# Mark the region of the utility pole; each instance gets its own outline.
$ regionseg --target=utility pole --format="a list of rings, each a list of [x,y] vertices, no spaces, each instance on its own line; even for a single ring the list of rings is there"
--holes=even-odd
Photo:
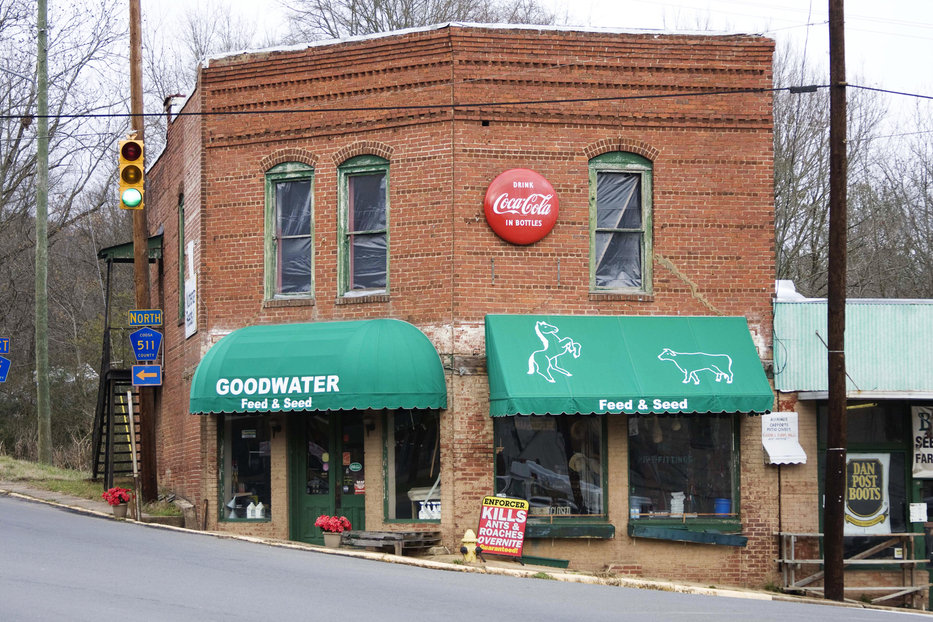
[[[847,219],[846,86],[844,43],[844,0],[829,0],[830,96],[830,193],[829,216],[829,264],[827,318],[828,324],[828,412],[824,520],[824,551],[825,563],[824,598],[841,602],[844,597],[844,521],[845,509],[847,429],[846,414],[846,384],[844,346],[847,256]]]
[[[154,500],[157,496],[157,486],[155,452],[154,403],[153,387],[139,387],[140,403],[139,409],[140,431],[140,465],[142,489],[141,493],[145,501]],[[141,45],[141,15],[140,0],[130,0],[130,98],[133,131],[135,130],[137,139],[144,140],[144,130]],[[147,219],[144,201],[142,209],[133,210],[134,287],[136,309],[148,309],[150,304],[149,269]]]
[[[51,464],[52,456],[48,345],[48,292],[47,287],[48,265],[48,173],[49,169],[48,118],[47,0],[38,0],[37,22],[38,40],[37,63],[37,173],[36,177],[37,193],[36,222],[35,311],[37,408],[38,431],[37,456],[40,463]]]

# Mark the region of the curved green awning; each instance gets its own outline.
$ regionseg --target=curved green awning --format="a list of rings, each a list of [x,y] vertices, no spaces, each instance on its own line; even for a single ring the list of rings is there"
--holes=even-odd
[[[446,408],[446,387],[443,368],[438,353],[425,335],[415,326],[399,320],[376,319],[371,320],[249,326],[232,332],[213,346],[199,364],[192,381],[189,409],[194,414],[290,411],[319,411],[349,409]]]
[[[491,416],[579,413],[766,413],[773,408],[774,396],[743,317],[661,317],[486,315],[485,328]]]

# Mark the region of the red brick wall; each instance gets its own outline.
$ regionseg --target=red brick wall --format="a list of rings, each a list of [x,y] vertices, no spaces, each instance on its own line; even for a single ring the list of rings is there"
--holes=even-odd
[[[647,315],[739,315],[747,317],[762,358],[771,359],[771,296],[774,274],[772,177],[771,58],[774,42],[760,37],[655,36],[526,29],[455,27],[215,60],[201,72],[199,87],[184,112],[203,111],[211,116],[176,119],[169,131],[169,146],[149,176],[150,227],[165,229],[164,302],[168,318],[177,304],[177,227],[173,219],[179,184],[184,186],[188,235],[198,239],[199,333],[184,342],[183,326],[167,326],[165,379],[160,418],[159,481],[197,501],[217,499],[214,418],[187,415],[187,388],[201,354],[226,332],[250,324],[389,317],[410,321],[428,334],[442,355],[483,356],[483,316],[488,313]],[[763,467],[753,417],[742,420],[742,518],[751,545],[745,549],[634,541],[626,536],[624,417],[610,421],[611,517],[618,535],[610,541],[548,541],[531,543],[532,554],[573,558],[575,566],[592,568],[615,562],[648,575],[760,586],[773,579],[778,512],[774,470]],[[646,296],[595,294],[589,292],[588,160],[613,150],[633,151],[653,161],[653,294]],[[390,296],[348,304],[337,298],[337,165],[359,153],[380,155],[390,161]],[[314,301],[263,301],[264,171],[283,161],[301,161],[314,167]],[[448,409],[442,414],[443,528],[448,546],[457,545],[464,528],[475,527],[476,501],[492,490],[492,432],[485,375],[448,374]],[[551,181],[561,201],[557,225],[546,238],[530,246],[513,246],[499,239],[484,221],[482,201],[488,183],[504,169],[530,167]],[[369,489],[368,523],[381,519],[380,490]],[[375,468],[382,462],[378,452],[367,453]],[[737,89],[763,91],[707,95]],[[266,531],[282,534],[280,523]]]

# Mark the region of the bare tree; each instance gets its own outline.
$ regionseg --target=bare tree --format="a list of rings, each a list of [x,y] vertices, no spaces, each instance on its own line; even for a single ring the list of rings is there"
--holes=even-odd
[[[51,4],[48,36],[49,94],[49,265],[50,285],[78,266],[70,254],[60,252],[62,240],[70,241],[73,231],[98,216],[103,206],[114,203],[115,140],[127,119],[111,116],[126,111],[121,91],[112,78],[122,75],[112,69],[125,61],[125,24],[114,18],[123,4],[117,0],[59,0]],[[0,390],[0,444],[25,456],[35,455],[34,361],[34,262],[36,186],[36,125],[33,121],[37,110],[35,4],[32,0],[0,0],[0,213],[0,294],[5,302],[0,312],[0,334],[12,337],[10,375]],[[70,332],[81,331],[102,309],[101,297],[85,297],[83,283],[96,279],[96,261],[83,264],[84,278],[67,278],[61,287],[49,288],[49,307],[54,310],[68,306],[80,298],[88,301],[75,316]],[[75,370],[76,353],[73,348],[59,348],[63,338],[58,322],[50,324],[50,352],[54,375],[75,378],[74,373],[59,373],[64,369]],[[65,412],[79,413],[87,429],[94,413],[82,401],[66,399],[53,378],[52,425],[57,431]]]
[[[811,93],[776,91],[774,99],[774,164],[775,238],[777,278],[794,280],[800,293],[810,296],[826,295],[828,269],[829,123],[828,89],[823,88]],[[848,175],[850,187],[862,190],[850,194],[850,206],[860,199],[865,200],[871,195],[864,190],[873,186],[871,141],[885,115],[885,110],[879,98],[867,91],[850,91],[848,101]],[[785,46],[776,51],[774,67],[774,84],[776,88],[825,84],[826,78],[818,68],[808,64],[805,56]],[[868,242],[867,238],[850,237],[850,263],[855,266],[868,251],[860,248]],[[849,226],[859,227],[857,218]],[[861,218],[867,217],[870,212],[862,211]]]
[[[293,40],[312,40],[348,37],[456,21],[499,23],[553,24],[556,16],[545,9],[537,0],[279,0],[288,12]]]

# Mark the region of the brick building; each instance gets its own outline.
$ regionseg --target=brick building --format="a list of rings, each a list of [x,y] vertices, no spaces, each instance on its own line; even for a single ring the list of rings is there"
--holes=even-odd
[[[818,510],[795,467],[784,468],[780,498],[777,469],[763,460],[760,417],[774,402],[764,371],[772,356],[773,234],[771,76],[772,40],[756,36],[665,35],[449,24],[437,27],[218,58],[201,68],[196,89],[169,124],[166,148],[146,175],[149,231],[163,230],[164,264],[154,277],[153,299],[167,314],[164,383],[157,398],[158,482],[195,502],[209,529],[320,542],[317,515],[338,512],[365,530],[438,529],[454,551],[466,529],[476,529],[483,497],[499,493],[529,501],[525,555],[569,561],[571,567],[722,584],[760,586],[776,581],[776,533],[787,517],[813,517]]]

